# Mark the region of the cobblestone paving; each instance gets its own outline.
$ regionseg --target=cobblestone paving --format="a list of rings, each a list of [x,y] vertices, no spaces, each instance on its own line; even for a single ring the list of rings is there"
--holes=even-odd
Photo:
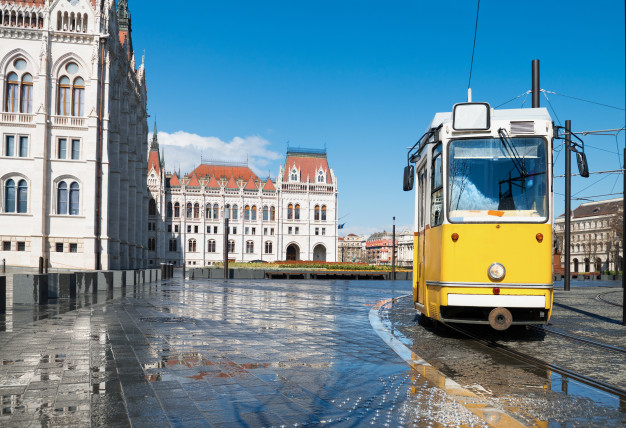
[[[377,301],[408,293],[409,282],[357,281],[229,281],[186,281],[179,279],[164,284],[131,288],[121,292],[82,297],[78,301],[35,307],[15,307],[0,319],[0,426],[131,426],[135,427],[204,426],[361,426],[482,426],[486,424],[408,367],[373,331],[367,318],[370,309]]]
[[[418,323],[419,317],[413,307],[412,298],[408,296],[396,300],[392,308],[384,315],[399,338],[405,341],[412,350],[445,374],[476,394],[489,399],[497,406],[505,409],[528,425],[544,422],[569,426],[623,426],[626,422],[626,404],[614,397],[561,377],[557,373],[547,372],[506,358],[460,336],[443,325],[424,327]],[[501,334],[487,327],[477,326],[473,330],[484,337],[549,362],[626,389],[626,359],[623,354],[607,351],[537,330],[513,328]],[[575,281],[571,291],[564,292],[560,283],[555,284],[555,307],[549,327],[626,349],[626,327],[621,325],[622,308],[597,300],[596,296],[600,294],[607,300],[621,304],[622,290],[615,288],[615,283],[589,285]]]

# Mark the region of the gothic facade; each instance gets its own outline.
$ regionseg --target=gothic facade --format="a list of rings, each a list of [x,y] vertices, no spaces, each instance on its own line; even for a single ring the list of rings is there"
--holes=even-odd
[[[0,210],[0,256],[11,266],[37,266],[40,258],[48,259],[52,268],[69,269],[112,269],[145,267],[147,263],[147,211],[149,198],[145,181],[148,132],[146,103],[147,97],[144,64],[136,66],[131,37],[131,27],[127,1],[119,0],[119,11],[114,0],[0,0]]]
[[[277,179],[261,179],[245,164],[202,164],[181,178],[176,173],[166,174],[160,156],[155,122],[155,128],[148,158],[148,186],[152,197],[149,204],[148,231],[149,264],[154,265],[165,262],[190,266],[204,266],[224,261],[225,242],[229,260],[241,262],[261,261],[304,260],[337,261],[337,180],[333,171],[329,167],[325,150],[288,150],[285,163],[280,169]],[[225,240],[225,217],[228,217],[229,226],[228,241]]]

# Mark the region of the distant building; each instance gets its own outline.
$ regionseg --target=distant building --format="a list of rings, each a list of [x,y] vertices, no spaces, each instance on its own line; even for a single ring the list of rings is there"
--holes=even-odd
[[[48,259],[51,267],[67,269],[112,269],[145,267],[147,262],[147,221],[148,195],[145,183],[148,128],[147,124],[145,67],[143,63],[137,67],[132,46],[130,16],[126,0],[115,1],[95,0],[51,1],[45,0],[2,0],[0,4],[0,193],[0,257],[10,265],[37,266],[40,258]]]
[[[398,256],[398,260],[397,262],[398,266],[407,267],[413,267],[414,249],[414,235],[413,231],[407,230],[402,230],[398,235],[398,246],[397,250]]]
[[[571,272],[598,272],[606,270],[620,270],[623,252],[620,246],[622,231],[622,198],[601,201],[584,203],[572,211],[571,226],[571,264],[570,268]],[[557,249],[562,252],[561,259],[564,263],[564,246],[565,218],[563,214],[555,220],[555,233]]]
[[[356,263],[367,263],[366,246],[366,239],[364,235],[359,236],[354,234],[350,234],[339,238],[339,246],[338,261]]]
[[[149,264],[154,265],[164,262],[194,266],[204,266],[224,261],[224,216],[229,215],[228,260],[244,262],[257,261],[306,260],[337,261],[337,180],[333,171],[329,166],[325,150],[290,149],[276,179],[260,178],[245,164],[202,164],[181,178],[176,173],[167,174],[160,156],[155,124],[148,162],[148,186],[152,196],[149,207],[148,226]]]
[[[385,231],[372,234],[367,240],[366,245],[367,263],[375,265],[391,265],[392,261],[392,253],[393,249],[392,240],[392,234]],[[396,257],[397,255],[397,246],[398,240],[396,239],[395,245]]]

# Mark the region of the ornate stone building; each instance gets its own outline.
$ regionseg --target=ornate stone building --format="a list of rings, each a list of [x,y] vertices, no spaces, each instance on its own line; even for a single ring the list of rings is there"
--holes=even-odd
[[[149,263],[153,265],[164,262],[194,266],[205,266],[224,260],[224,241],[225,215],[229,216],[229,231],[228,246],[229,260],[238,261],[315,260],[326,261],[337,261],[337,178],[329,167],[325,151],[289,149],[284,166],[280,168],[277,179],[260,179],[246,164],[202,164],[183,177],[174,174],[166,174],[160,156],[155,122],[155,128],[148,157],[148,185],[152,197],[149,203],[148,232]]]
[[[366,237],[362,235],[360,236],[354,234],[350,234],[339,239],[339,245],[338,261],[354,263],[367,263],[366,246]]]
[[[574,273],[579,272],[599,272],[607,270],[621,270],[621,261],[623,252],[619,245],[622,233],[622,198],[601,201],[584,203],[572,211],[571,226],[571,244],[570,253],[571,262],[570,271]],[[555,233],[557,249],[564,253],[564,228],[565,217],[561,215],[555,221]],[[564,263],[564,254],[561,253],[561,262]]]
[[[398,244],[398,240],[396,236],[395,247],[392,243],[392,234],[388,232],[385,231],[381,232],[377,232],[373,234],[367,239],[366,245],[367,263],[374,265],[392,265],[392,251],[395,251],[397,261]]]
[[[117,11],[114,0],[0,0],[0,213],[0,255],[9,265],[37,266],[40,257],[49,260],[51,268],[92,269],[138,268],[147,265],[147,217],[148,195],[145,183],[147,140],[145,65],[136,66],[131,37],[131,24],[126,0],[121,0]]]

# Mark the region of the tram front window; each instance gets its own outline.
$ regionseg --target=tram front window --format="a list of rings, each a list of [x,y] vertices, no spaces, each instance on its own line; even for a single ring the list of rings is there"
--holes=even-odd
[[[495,138],[451,141],[449,147],[448,178],[449,221],[454,222],[497,221],[523,221],[542,222],[547,220],[548,211],[546,143],[543,138],[512,138],[505,141]]]

